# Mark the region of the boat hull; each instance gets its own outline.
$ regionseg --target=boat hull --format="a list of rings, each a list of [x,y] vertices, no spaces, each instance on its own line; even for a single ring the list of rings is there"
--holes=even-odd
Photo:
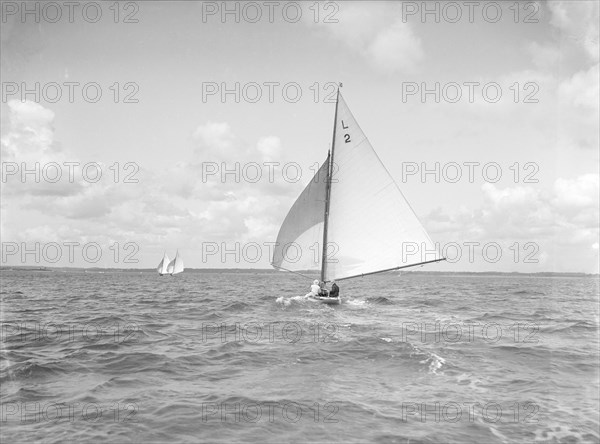
[[[311,296],[310,299],[316,300],[326,304],[335,305],[337,305],[341,304],[341,299],[338,295],[338,297],[331,297]]]

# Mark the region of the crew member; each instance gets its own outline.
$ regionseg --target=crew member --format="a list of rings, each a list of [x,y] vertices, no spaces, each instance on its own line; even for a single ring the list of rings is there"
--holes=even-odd
[[[339,295],[339,288],[335,281],[332,281],[332,287],[330,293],[329,291],[329,296],[332,297],[338,297]]]

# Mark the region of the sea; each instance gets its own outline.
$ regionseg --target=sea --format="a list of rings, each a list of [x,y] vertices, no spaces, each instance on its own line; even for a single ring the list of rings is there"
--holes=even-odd
[[[311,281],[300,276],[277,271],[191,272],[161,277],[151,272],[106,272],[6,270],[1,272],[1,400],[0,439],[7,443],[57,442],[322,443],[508,443],[533,442],[556,443],[599,442],[599,277],[389,273],[339,282],[342,304],[334,306],[305,299]]]

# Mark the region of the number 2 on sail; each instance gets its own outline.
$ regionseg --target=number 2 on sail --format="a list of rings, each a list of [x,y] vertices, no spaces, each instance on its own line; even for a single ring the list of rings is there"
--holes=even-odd
[[[351,142],[351,139],[349,134],[347,133],[345,134],[344,135],[344,139],[345,143],[347,143]],[[345,125],[343,119],[341,122],[343,130],[344,129],[348,129],[348,126]]]

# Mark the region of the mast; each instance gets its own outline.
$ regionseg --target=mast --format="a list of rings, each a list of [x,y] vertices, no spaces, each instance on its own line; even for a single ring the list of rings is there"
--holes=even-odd
[[[340,83],[337,91],[333,133],[331,149],[328,155],[328,163],[326,183],[325,209],[324,218],[323,242],[322,249],[322,257],[321,276],[320,280],[324,283],[327,263],[327,246],[328,224],[331,189],[331,178],[333,170],[333,165],[337,119],[338,107],[341,83]]]

